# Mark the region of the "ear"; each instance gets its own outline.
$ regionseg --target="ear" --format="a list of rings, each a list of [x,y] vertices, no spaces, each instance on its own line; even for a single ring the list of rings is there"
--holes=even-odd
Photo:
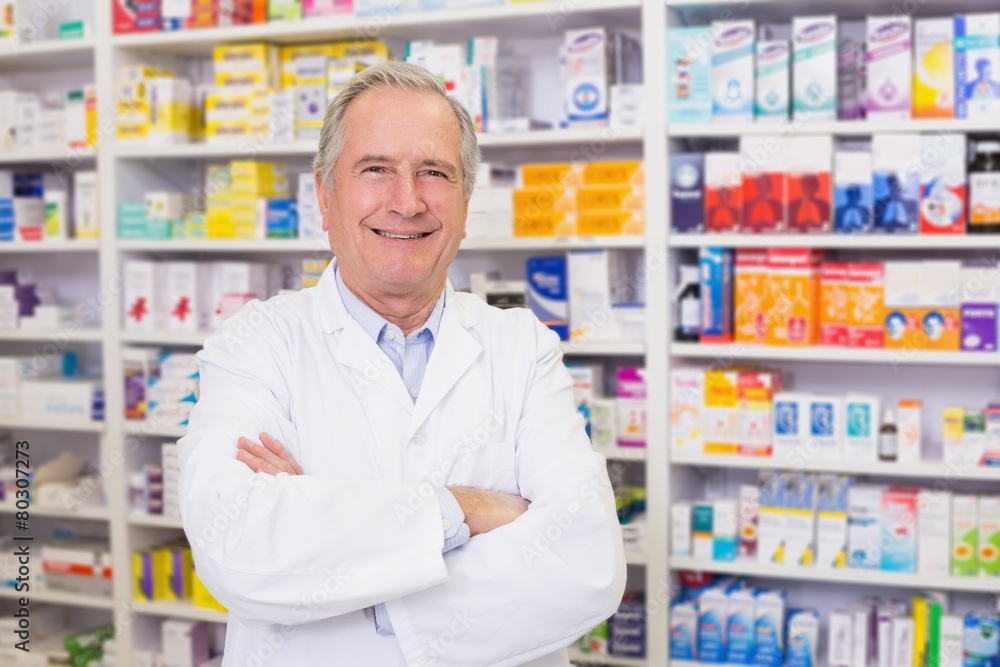
[[[330,202],[331,194],[323,181],[319,172],[314,170],[314,182],[322,219],[322,229],[326,232],[329,226],[327,213],[330,206]]]

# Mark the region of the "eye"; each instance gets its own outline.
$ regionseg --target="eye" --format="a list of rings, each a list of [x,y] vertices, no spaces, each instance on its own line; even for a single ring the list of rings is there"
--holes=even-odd
[[[365,169],[364,172],[377,173],[384,173],[387,171],[385,167],[379,166],[372,166]]]
[[[434,170],[430,170],[424,173],[428,175],[432,176],[436,178],[442,178],[447,179],[447,175],[442,172]]]

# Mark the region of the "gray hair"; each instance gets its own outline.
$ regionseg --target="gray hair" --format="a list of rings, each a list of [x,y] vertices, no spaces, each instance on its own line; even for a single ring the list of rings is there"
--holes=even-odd
[[[342,124],[344,116],[351,102],[365,91],[381,89],[405,90],[430,93],[439,95],[448,102],[459,123],[461,133],[460,144],[464,191],[467,200],[472,194],[481,157],[474,124],[467,110],[456,100],[448,96],[443,85],[429,70],[415,64],[396,61],[390,61],[368,67],[352,77],[328,107],[321,132],[318,151],[313,160],[313,167],[320,175],[323,184],[332,185],[335,166],[345,143]]]

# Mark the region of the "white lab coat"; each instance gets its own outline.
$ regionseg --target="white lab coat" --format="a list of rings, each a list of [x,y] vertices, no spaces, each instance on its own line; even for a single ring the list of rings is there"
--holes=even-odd
[[[330,265],[316,288],[249,304],[210,338],[199,355],[201,397],[191,416],[187,435],[179,441],[181,511],[199,576],[230,612],[224,662],[227,667],[282,667],[434,665],[568,665],[564,647],[616,610],[625,586],[624,553],[604,458],[592,451],[571,394],[571,383],[554,336],[525,309],[501,311],[448,286],[447,303],[417,402],[413,402],[395,367],[345,310]],[[515,521],[444,555],[441,510],[428,482],[514,492],[531,501],[529,510]],[[303,468],[303,476],[254,474],[235,458],[238,436],[256,437],[263,430],[281,441]],[[371,606],[385,602],[396,635],[376,635]]]

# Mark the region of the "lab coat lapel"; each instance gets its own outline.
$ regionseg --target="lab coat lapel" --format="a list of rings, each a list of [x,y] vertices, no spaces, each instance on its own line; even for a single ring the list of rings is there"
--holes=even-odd
[[[410,436],[418,429],[483,351],[482,346],[467,329],[475,324],[475,316],[473,312],[464,308],[455,296],[454,290],[449,282],[446,286],[446,303],[434,349],[431,355],[411,420]]]
[[[353,386],[362,391],[371,384],[377,384],[402,404],[410,414],[413,410],[413,402],[392,362],[372,339],[348,313],[336,285],[335,260],[325,270],[317,287],[319,303],[320,322],[324,332],[332,338],[330,342],[336,363],[353,369]]]

